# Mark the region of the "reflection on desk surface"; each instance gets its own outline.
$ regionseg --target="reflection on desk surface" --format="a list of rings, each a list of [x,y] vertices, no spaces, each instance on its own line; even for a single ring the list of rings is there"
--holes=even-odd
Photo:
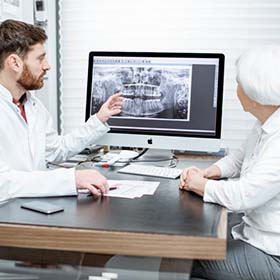
[[[177,280],[189,279],[191,269],[192,261],[188,260],[183,260],[153,257],[134,257],[119,255],[100,255],[58,251],[23,249],[19,249],[16,253],[16,249],[12,249],[12,255],[16,260],[10,260],[0,259],[0,279],[29,280],[35,279],[46,280],[54,279],[55,280],[68,280],[72,279],[79,280],[86,280],[90,276],[101,276],[103,272],[116,274],[119,280],[168,280],[172,279]],[[4,254],[0,254],[0,258],[5,257],[5,252],[12,248],[3,247]]]

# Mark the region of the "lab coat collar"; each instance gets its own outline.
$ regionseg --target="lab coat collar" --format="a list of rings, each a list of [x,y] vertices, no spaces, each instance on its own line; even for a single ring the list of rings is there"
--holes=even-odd
[[[0,85],[0,94],[1,98],[3,98],[12,103],[13,97],[9,90],[1,84]]]
[[[10,102],[13,103],[13,97],[10,91],[5,87],[1,84],[0,85],[0,97],[5,99]],[[26,94],[26,101],[30,100],[31,102],[32,100],[33,103],[37,101],[33,98],[33,97],[31,93],[27,91]]]
[[[262,126],[262,129],[265,133],[270,134],[274,133],[275,132],[279,131],[280,115],[280,108],[278,108],[265,122]]]

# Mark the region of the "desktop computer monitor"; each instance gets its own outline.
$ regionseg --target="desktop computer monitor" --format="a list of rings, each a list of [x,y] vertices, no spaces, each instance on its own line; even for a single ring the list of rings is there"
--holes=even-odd
[[[117,146],[151,148],[156,149],[183,150],[212,152],[220,150],[224,69],[224,55],[215,53],[178,53],[98,52],[92,51],[89,55],[87,92],[86,113],[86,120],[98,111],[103,103],[113,94],[119,91],[123,92],[124,101],[121,113],[107,121],[111,129],[105,136],[99,139],[97,144]]]

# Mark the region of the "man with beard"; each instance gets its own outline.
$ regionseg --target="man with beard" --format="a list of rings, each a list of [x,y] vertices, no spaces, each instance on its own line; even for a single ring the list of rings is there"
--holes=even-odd
[[[104,103],[98,113],[90,118],[82,127],[64,136],[59,136],[53,128],[50,115],[42,103],[28,91],[39,89],[44,85],[44,76],[50,67],[46,58],[46,52],[44,46],[47,37],[43,29],[23,22],[12,20],[6,20],[0,26],[0,109],[1,113],[0,132],[0,200],[4,200],[15,197],[75,195],[78,189],[87,189],[96,196],[108,191],[108,184],[105,177],[95,170],[56,169],[51,171],[46,169],[46,162],[61,162],[81,151],[109,130],[106,121],[113,115],[120,113],[123,98],[120,93],[112,96]]]

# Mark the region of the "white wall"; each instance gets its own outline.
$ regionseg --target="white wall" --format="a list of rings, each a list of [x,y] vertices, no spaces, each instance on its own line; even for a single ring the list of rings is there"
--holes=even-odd
[[[33,0],[22,0],[18,2],[18,5],[11,5],[8,1],[4,3],[4,1],[0,0],[0,22],[5,20],[8,19],[15,19],[24,21],[29,23],[33,23]]]
[[[55,129],[58,127],[58,116],[57,103],[58,99],[57,90],[57,48],[56,35],[57,31],[56,20],[56,2],[52,0],[45,0],[45,4],[47,16],[47,20],[46,25],[42,26],[45,30],[48,36],[48,40],[46,44],[47,56],[52,68],[48,73],[45,79],[44,86],[42,89],[36,91],[36,95],[44,104],[52,115]],[[28,23],[34,24],[34,0],[20,0],[18,9],[16,5],[14,10],[12,4],[9,9],[5,8],[3,1],[0,0],[0,22],[8,19],[12,19],[21,20]]]
[[[81,1],[69,0],[60,0],[60,26],[61,83],[62,98],[61,115],[62,129],[66,133],[80,125],[84,121],[85,107],[88,52],[92,50],[133,51],[210,52],[223,52],[226,57],[226,71],[225,75],[223,124],[222,135],[225,146],[235,149],[246,136],[254,121],[252,117],[242,111],[235,93],[235,70],[234,63],[237,57],[247,48],[263,44],[280,44],[280,0],[274,0],[172,0],[143,0],[139,1],[125,0],[85,0]]]

